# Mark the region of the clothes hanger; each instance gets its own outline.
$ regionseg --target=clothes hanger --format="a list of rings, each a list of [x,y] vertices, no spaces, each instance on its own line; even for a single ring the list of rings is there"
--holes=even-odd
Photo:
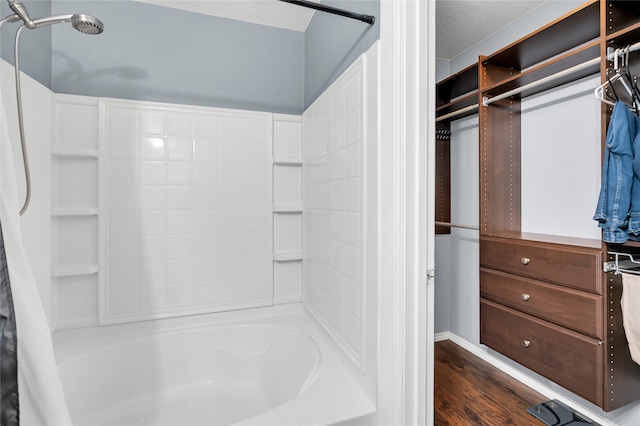
[[[601,85],[596,88],[594,92],[595,97],[606,104],[613,105],[620,99],[615,90],[614,83],[619,81],[631,99],[631,105],[626,104],[638,116],[640,104],[640,93],[634,83],[629,71],[629,47],[622,49],[616,49],[613,56],[614,63],[613,68],[616,72],[610,79],[607,75],[607,80]],[[613,101],[608,99],[611,98],[609,93],[609,87],[614,94]]]
[[[630,73],[630,61],[629,57],[630,49],[630,45],[625,48],[621,50],[621,56],[622,62],[620,66],[617,70],[621,75],[620,81],[624,87],[630,95],[632,104],[631,108],[635,114],[635,115],[639,115],[640,94],[637,89],[636,85],[634,84],[633,79]]]
[[[614,87],[613,84],[620,76],[617,72],[611,79],[608,75],[609,70],[608,68],[605,75],[606,81],[601,85],[596,88],[594,93],[596,98],[602,102],[614,106],[619,99]],[[611,92],[613,92],[613,96],[611,96],[608,89],[611,89]]]

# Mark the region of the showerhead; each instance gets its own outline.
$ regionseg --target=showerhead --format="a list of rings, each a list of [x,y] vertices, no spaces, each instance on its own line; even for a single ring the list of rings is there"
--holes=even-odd
[[[76,14],[71,17],[71,22],[73,27],[77,30],[85,34],[93,35],[97,35],[103,33],[104,26],[102,22],[98,19],[92,16],[83,14]]]
[[[34,28],[38,28],[49,25],[52,25],[65,22],[71,22],[73,27],[79,31],[85,34],[97,35],[103,32],[104,25],[100,20],[92,16],[83,14],[75,14],[73,15],[62,15],[46,17],[33,20]]]

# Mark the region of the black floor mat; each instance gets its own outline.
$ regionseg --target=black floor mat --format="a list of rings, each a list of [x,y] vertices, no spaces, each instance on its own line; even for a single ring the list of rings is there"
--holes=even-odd
[[[575,412],[564,404],[557,400],[552,400],[527,408],[528,412],[548,426],[559,426],[582,425],[599,425]]]

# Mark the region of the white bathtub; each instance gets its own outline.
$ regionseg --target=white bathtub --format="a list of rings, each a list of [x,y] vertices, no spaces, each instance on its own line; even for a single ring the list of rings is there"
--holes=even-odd
[[[376,410],[368,394],[340,360],[322,335],[299,307],[251,310],[243,313],[216,314],[60,332],[54,333],[54,346],[67,401],[75,426],[130,425],[279,425],[329,425],[371,414]]]

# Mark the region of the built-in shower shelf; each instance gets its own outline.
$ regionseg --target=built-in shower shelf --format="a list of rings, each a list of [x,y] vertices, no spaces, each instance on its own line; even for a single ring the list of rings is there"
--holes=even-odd
[[[94,149],[89,149],[73,147],[55,147],[51,149],[51,154],[56,156],[81,157],[98,158],[99,154],[99,151]]]
[[[273,259],[276,262],[280,262],[299,261],[303,259],[303,254],[300,252],[293,252],[289,253],[278,253],[274,254]]]
[[[52,211],[52,216],[97,216],[99,212],[99,208],[54,208]]]
[[[276,213],[280,214],[295,213],[302,213],[303,209],[302,205],[274,205],[273,208],[273,212]]]
[[[298,157],[274,157],[273,159],[273,163],[274,165],[285,166],[302,166],[303,162],[302,158]]]
[[[69,265],[65,266],[57,266],[52,269],[52,276],[57,277],[72,276],[89,275],[98,273],[99,269],[98,265]]]

